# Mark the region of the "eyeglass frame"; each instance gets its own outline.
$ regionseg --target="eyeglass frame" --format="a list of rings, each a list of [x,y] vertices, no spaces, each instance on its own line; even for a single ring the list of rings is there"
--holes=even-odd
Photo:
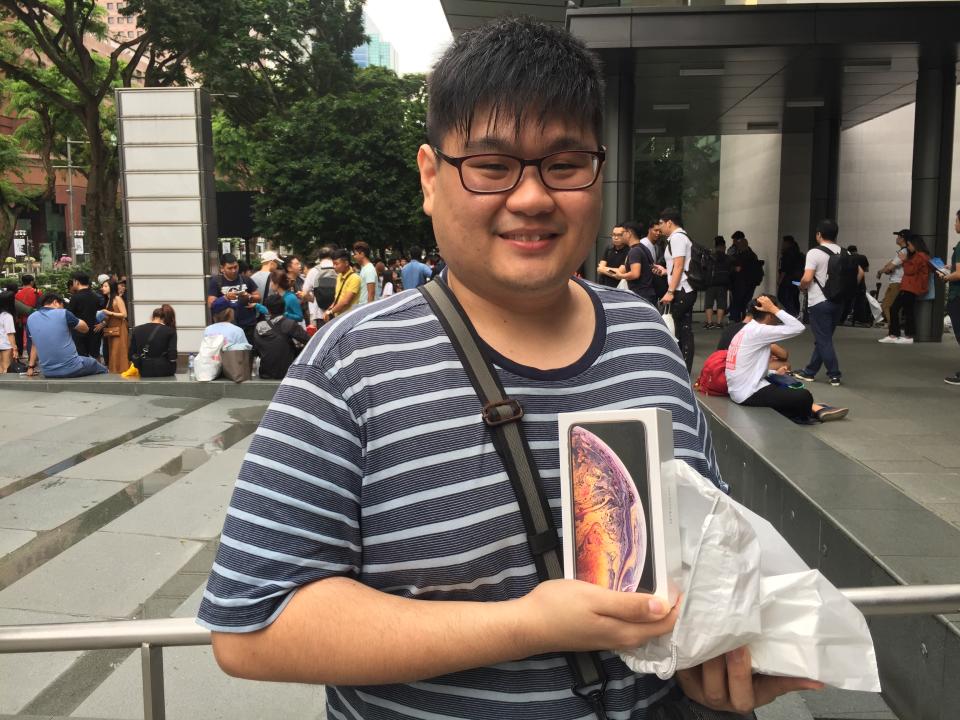
[[[596,184],[606,158],[606,147],[602,146],[597,150],[564,150],[551,153],[539,158],[527,159],[503,153],[480,153],[457,157],[447,155],[433,144],[431,147],[437,156],[458,170],[458,173],[463,189],[473,194],[497,194],[511,192],[518,186],[523,178],[525,168],[529,166],[536,167],[541,182],[547,189],[557,192],[580,191],[585,190]],[[464,180],[462,168],[464,162],[477,157],[502,157],[518,161],[520,165],[520,171],[513,185],[500,190],[475,190],[468,188]],[[547,158],[570,152],[583,153],[594,156],[598,162],[593,180],[588,184],[580,187],[572,188],[555,188],[548,184],[544,178],[542,170],[542,164]]]

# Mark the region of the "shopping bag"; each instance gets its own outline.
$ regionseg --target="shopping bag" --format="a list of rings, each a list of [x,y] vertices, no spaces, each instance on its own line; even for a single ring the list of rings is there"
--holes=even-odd
[[[197,381],[213,381],[219,376],[221,369],[221,359],[222,349],[225,339],[223,335],[203,336],[198,353],[194,361],[194,371]]]
[[[252,377],[252,350],[244,349],[238,350],[225,350],[221,352],[221,357],[222,373],[224,377],[238,383],[250,380]]]
[[[677,486],[683,568],[681,578],[676,579],[684,594],[678,620],[671,634],[657,638],[636,649],[619,655],[637,673],[655,673],[665,680],[681,669],[690,668],[742,646],[749,648],[755,673],[813,679],[847,690],[880,692],[875,651],[867,624],[859,610],[818,571],[810,569],[771,524],[717,489],[683,461],[673,460],[664,469],[673,475]]]
[[[883,314],[881,305],[875,297],[867,293],[866,297],[875,323],[883,321]]]
[[[662,319],[666,325],[671,335],[676,336],[675,323],[671,311],[671,305],[667,304],[663,304],[661,307],[661,313]]]

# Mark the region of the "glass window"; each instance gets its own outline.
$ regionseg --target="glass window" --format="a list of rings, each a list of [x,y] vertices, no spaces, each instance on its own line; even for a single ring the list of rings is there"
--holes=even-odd
[[[115,4],[113,3],[107,3],[107,9],[111,11],[114,10],[115,6]]]
[[[109,17],[108,18],[108,24],[114,24],[115,20],[115,18],[111,16]]]

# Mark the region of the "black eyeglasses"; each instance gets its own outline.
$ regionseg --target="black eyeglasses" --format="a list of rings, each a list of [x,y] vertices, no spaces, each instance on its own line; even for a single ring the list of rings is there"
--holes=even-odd
[[[605,148],[595,151],[578,150],[555,152],[540,158],[527,159],[501,154],[477,154],[458,157],[448,156],[434,145],[433,150],[444,161],[457,168],[464,189],[475,194],[490,194],[508,192],[514,189],[519,183],[526,166],[536,166],[542,183],[548,188],[557,191],[569,191],[586,189],[595,183],[605,158]]]

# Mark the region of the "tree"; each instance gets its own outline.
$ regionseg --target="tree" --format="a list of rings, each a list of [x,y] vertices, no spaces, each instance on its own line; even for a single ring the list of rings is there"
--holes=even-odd
[[[429,225],[421,209],[422,200],[416,163],[416,149],[424,140],[426,96],[424,76],[398,77],[389,70],[373,68],[357,71],[355,87],[341,94],[306,99],[292,105],[286,119],[272,124],[272,135],[265,141],[253,171],[263,191],[255,200],[259,231],[305,253],[324,242],[335,241],[344,246],[362,238],[376,248],[389,244],[423,243],[432,237]]]
[[[21,144],[13,137],[8,135],[0,135],[0,236],[3,240],[2,248],[5,252],[16,225],[16,221],[22,213],[35,207],[35,202],[43,191],[34,189],[24,189],[14,182],[12,178],[22,179],[22,170],[24,162]]]

